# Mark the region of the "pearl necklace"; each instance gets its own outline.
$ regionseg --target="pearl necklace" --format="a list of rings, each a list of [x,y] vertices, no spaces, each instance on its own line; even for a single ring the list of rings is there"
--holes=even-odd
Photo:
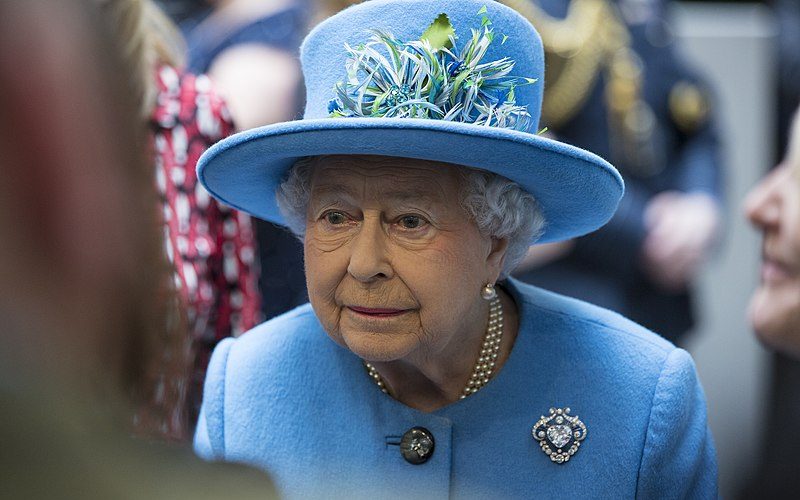
[[[479,356],[471,375],[460,397],[462,399],[477,392],[487,384],[493,375],[499,353],[503,329],[503,308],[499,297],[495,297],[490,303],[489,320]],[[364,363],[369,375],[375,382],[383,393],[389,394],[387,386],[377,370],[371,363],[365,361]]]

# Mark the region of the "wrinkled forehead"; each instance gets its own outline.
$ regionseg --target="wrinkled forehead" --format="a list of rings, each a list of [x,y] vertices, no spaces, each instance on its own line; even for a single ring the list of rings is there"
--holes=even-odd
[[[438,162],[408,158],[364,155],[337,155],[311,158],[311,198],[328,194],[348,194],[355,197],[379,197],[387,199],[410,200],[418,198],[446,201],[452,200],[458,191],[460,183],[459,166]]]

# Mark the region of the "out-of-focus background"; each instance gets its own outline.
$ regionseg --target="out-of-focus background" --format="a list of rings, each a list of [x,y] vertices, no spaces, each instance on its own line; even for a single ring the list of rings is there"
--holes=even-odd
[[[763,453],[782,453],[771,446],[770,435],[789,415],[776,415],[776,406],[772,400],[775,365],[779,361],[759,346],[744,318],[751,291],[757,285],[760,256],[760,237],[741,216],[741,203],[747,190],[775,163],[778,152],[776,143],[778,106],[797,106],[777,101],[779,59],[776,52],[778,29],[774,12],[766,5],[758,3],[682,2],[671,6],[670,19],[682,53],[705,73],[717,92],[719,121],[725,177],[725,237],[716,254],[703,271],[697,283],[699,320],[687,343],[688,350],[694,355],[708,398],[710,423],[717,445],[722,496],[734,499],[746,488],[748,497],[759,498],[754,482],[766,479],[757,475]],[[800,455],[783,457],[793,461],[795,469],[800,471]],[[779,432],[785,440],[788,433]]]
[[[549,58],[543,123],[553,136],[599,153],[620,168],[629,188],[617,218],[599,232],[573,242],[533,248],[517,274],[519,278],[620,311],[692,352],[707,396],[709,417],[718,452],[721,496],[728,498],[794,498],[800,494],[800,372],[800,363],[767,351],[756,341],[747,319],[748,302],[759,281],[761,238],[741,214],[744,195],[784,154],[790,117],[800,102],[800,0],[724,1],[615,0],[500,0],[528,16],[541,32]],[[119,354],[121,366],[145,359],[135,373],[142,386],[130,405],[154,411],[133,411],[135,424],[144,434],[186,443],[196,420],[207,360],[215,344],[306,301],[301,245],[285,230],[240,214],[210,200],[193,176],[197,158],[214,142],[236,131],[302,116],[304,93],[298,57],[302,37],[319,21],[356,1],[340,0],[71,0],[76,5],[97,7],[98,46],[117,36],[125,59],[104,69],[120,94],[135,123],[120,124],[148,137],[126,146],[148,156],[134,162],[154,185],[122,183],[134,199],[147,199],[162,218],[156,226],[139,228],[151,241],[146,251],[166,254],[148,270],[150,286],[168,274],[174,287],[165,295],[147,290],[120,310],[142,310],[142,323],[155,319],[170,332],[142,340],[133,332],[118,340],[120,353],[133,346],[138,359]],[[22,93],[28,86],[14,74],[21,52],[7,45],[0,55],[11,88]],[[46,2],[14,2],[16,12],[35,4],[33,24],[53,17]],[[42,280],[41,295],[30,299],[31,307],[52,303],[48,280]],[[171,312],[144,310],[147,295],[157,295]],[[14,44],[27,39],[29,30],[12,30],[9,23],[5,33]],[[58,324],[65,322],[54,309],[37,309]],[[43,179],[61,168],[42,160]],[[56,73],[70,66],[41,59]],[[125,249],[144,239],[131,237],[118,245]],[[16,305],[16,287],[1,297]],[[99,103],[92,111],[107,116],[109,107]],[[101,343],[101,336],[86,335],[85,344]],[[97,367],[100,374],[114,364],[104,359]],[[87,162],[82,158],[68,166],[77,170]],[[129,273],[131,281],[144,285],[138,273]],[[89,72],[75,64],[73,77]],[[66,24],[52,22],[49,30],[65,29]],[[40,199],[44,213],[56,206]],[[100,126],[85,133],[104,137]],[[50,56],[55,50],[31,43]]]

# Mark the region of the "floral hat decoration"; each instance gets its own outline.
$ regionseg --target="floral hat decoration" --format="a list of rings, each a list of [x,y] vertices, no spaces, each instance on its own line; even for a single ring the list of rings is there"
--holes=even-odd
[[[265,220],[284,225],[274,194],[290,167],[301,157],[334,154],[378,155],[433,160],[491,171],[510,179],[535,196],[547,223],[538,242],[557,241],[579,236],[600,228],[614,213],[625,188],[616,169],[596,155],[576,147],[543,137],[537,130],[543,91],[544,56],[540,38],[531,24],[519,14],[500,3],[484,0],[372,0],[347,8],[319,25],[307,36],[300,50],[307,95],[304,119],[279,123],[238,133],[212,146],[198,162],[198,177],[206,189],[220,201]]]

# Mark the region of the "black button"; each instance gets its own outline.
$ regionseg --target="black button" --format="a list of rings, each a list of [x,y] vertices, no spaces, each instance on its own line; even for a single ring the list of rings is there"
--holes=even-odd
[[[415,465],[424,463],[433,455],[435,444],[433,436],[428,430],[422,427],[414,427],[404,434],[400,444],[400,448],[403,458],[408,462]]]

